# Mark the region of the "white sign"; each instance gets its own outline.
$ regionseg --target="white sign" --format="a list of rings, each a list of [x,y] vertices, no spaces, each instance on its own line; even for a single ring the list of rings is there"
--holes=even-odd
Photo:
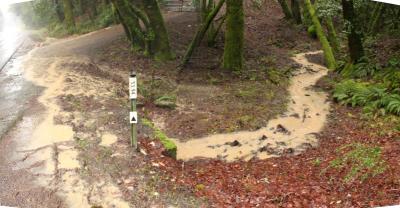
[[[137,79],[135,75],[134,77],[130,77],[129,80],[129,89],[130,93],[129,93],[130,95],[130,97],[129,95],[130,99],[137,99]]]
[[[374,1],[386,3],[397,5],[400,5],[400,0],[374,0]]]
[[[138,122],[138,116],[137,112],[130,112],[130,123],[133,124],[137,124]]]

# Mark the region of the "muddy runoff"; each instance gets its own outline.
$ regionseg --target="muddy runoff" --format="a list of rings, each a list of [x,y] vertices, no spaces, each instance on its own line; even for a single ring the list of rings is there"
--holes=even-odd
[[[311,55],[321,53],[321,51],[302,53],[293,57],[293,60],[302,66],[296,73],[292,79],[289,89],[290,97],[290,101],[287,112],[275,119],[269,121],[267,126],[255,131],[245,131],[207,136],[202,138],[193,138],[184,143],[177,139],[173,139],[177,146],[177,159],[186,160],[201,158],[216,158],[228,161],[241,160],[249,160],[253,158],[265,159],[271,157],[278,156],[286,153],[291,154],[297,154],[306,149],[317,145],[318,141],[316,135],[323,127],[330,109],[330,105],[327,101],[327,94],[324,92],[318,92],[312,89],[316,82],[328,72],[327,68],[317,64],[311,63],[307,60],[306,55]]]
[[[123,198],[123,193],[113,181],[110,175],[104,174],[97,177],[89,182],[82,177],[85,173],[85,166],[80,159],[75,138],[83,138],[92,141],[96,138],[101,138],[100,146],[109,147],[118,140],[116,136],[104,130],[96,130],[96,136],[74,132],[72,125],[65,125],[65,120],[72,120],[75,125],[86,125],[94,121],[82,116],[80,112],[67,112],[62,110],[58,104],[60,95],[76,95],[93,96],[95,100],[100,96],[111,96],[110,92],[103,89],[113,84],[107,80],[81,75],[67,68],[69,63],[88,63],[90,59],[83,57],[63,57],[43,58],[34,55],[36,51],[32,51],[27,57],[24,64],[24,78],[45,89],[37,101],[44,107],[44,113],[40,112],[36,115],[26,116],[22,120],[11,133],[18,144],[13,159],[15,163],[15,169],[26,169],[35,175],[37,185],[53,190],[64,200],[67,207],[90,207],[94,206],[111,207],[129,207],[128,203]],[[74,83],[69,82],[68,79],[73,79]]]

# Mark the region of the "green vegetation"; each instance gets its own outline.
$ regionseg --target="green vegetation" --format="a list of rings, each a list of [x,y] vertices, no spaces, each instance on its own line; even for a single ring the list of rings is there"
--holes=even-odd
[[[384,67],[378,64],[373,64],[366,60],[355,65],[346,65],[341,72],[342,76],[346,78],[336,85],[333,95],[335,99],[344,104],[350,104],[353,106],[361,106],[366,114],[370,116],[375,115],[385,115],[387,114],[400,115],[400,61],[397,59],[391,59],[388,64]]]
[[[64,37],[73,34],[82,34],[97,30],[111,25],[116,23],[112,6],[110,4],[98,3],[91,3],[92,0],[86,0],[82,7],[76,7],[74,1],[67,0],[59,1],[38,0],[33,2],[13,5],[13,10],[19,14],[28,28],[37,29],[45,28],[45,34],[42,35],[53,37]],[[68,12],[64,11],[67,8]]]
[[[386,170],[386,162],[382,158],[382,151],[380,147],[366,145],[358,143],[354,143],[346,145],[339,148],[337,152],[342,155],[330,162],[330,164],[327,169],[332,168],[346,171],[347,173],[344,179],[345,183],[360,179],[362,181],[370,177],[374,177],[382,173]]]
[[[168,155],[173,158],[176,158],[177,147],[174,142],[167,137],[163,132],[156,127],[155,126],[150,120],[144,118],[140,121],[142,121],[142,124],[153,129],[154,133],[154,137],[160,141],[164,147],[167,154]]]

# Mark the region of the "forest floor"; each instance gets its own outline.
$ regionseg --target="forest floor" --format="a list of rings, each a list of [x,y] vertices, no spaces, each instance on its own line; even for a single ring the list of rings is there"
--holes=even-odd
[[[25,207],[42,207],[46,204],[56,207],[88,207],[92,206],[113,207],[255,207],[368,207],[400,203],[400,162],[400,134],[395,132],[389,121],[363,119],[359,110],[338,105],[329,97],[330,108],[325,127],[316,136],[319,145],[311,145],[302,152],[284,151],[277,157],[261,160],[255,158],[248,161],[228,162],[216,159],[203,159],[187,161],[178,161],[163,155],[162,145],[152,138],[152,130],[138,123],[141,153],[134,152],[129,144],[127,77],[133,68],[139,75],[139,115],[150,119],[170,137],[183,141],[212,134],[256,130],[267,125],[268,120],[282,116],[290,105],[290,80],[302,66],[292,58],[297,53],[318,51],[318,44],[307,36],[305,32],[284,20],[278,4],[272,3],[258,10],[248,3],[246,11],[246,70],[240,74],[219,70],[219,63],[222,50],[221,39],[213,49],[202,45],[197,49],[192,62],[180,74],[176,69],[178,61],[160,63],[131,52],[121,27],[114,27],[78,37],[42,44],[26,57],[24,77],[42,90],[37,100],[31,102],[21,121],[0,141],[0,201],[3,205]],[[359,180],[344,181],[345,176],[352,167],[346,165],[340,169],[329,166],[331,161],[343,155],[339,148],[344,145],[357,143],[382,147],[385,171],[377,176]],[[196,29],[197,16],[193,13],[167,13],[166,20],[170,33],[172,46],[179,60]],[[322,79],[313,90],[329,92],[335,78],[332,73],[328,78]],[[162,96],[175,98],[176,108],[165,108],[155,104],[154,100]],[[323,64],[319,55],[305,56],[312,66]]]

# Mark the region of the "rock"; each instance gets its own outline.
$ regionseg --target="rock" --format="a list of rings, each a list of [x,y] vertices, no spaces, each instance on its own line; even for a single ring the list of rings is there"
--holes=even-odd
[[[65,82],[72,82],[74,81],[70,78],[68,76],[65,80]]]
[[[176,106],[175,102],[166,100],[157,100],[153,103],[158,107],[165,108],[175,109],[176,107]]]
[[[278,132],[286,134],[290,134],[290,131],[286,130],[288,129],[283,126],[284,125],[278,124],[276,130]]]
[[[175,98],[166,96],[162,96],[164,97],[161,97],[155,100],[154,103],[157,107],[167,108],[174,109],[176,106],[175,100],[176,100]]]
[[[305,149],[303,150],[309,149],[313,147],[310,143],[304,143],[299,146],[300,149]]]
[[[289,116],[291,117],[298,118],[299,120],[300,116],[298,113],[294,113]]]
[[[227,142],[226,145],[229,145],[233,147],[237,146],[241,146],[240,142],[236,140],[232,141],[234,142]]]
[[[287,148],[289,149],[285,149],[284,152],[286,154],[292,154],[296,151],[292,148]]]
[[[277,145],[282,146],[286,146],[288,145],[284,142],[276,142]]]
[[[264,135],[258,140],[262,141],[266,140],[268,137]]]

